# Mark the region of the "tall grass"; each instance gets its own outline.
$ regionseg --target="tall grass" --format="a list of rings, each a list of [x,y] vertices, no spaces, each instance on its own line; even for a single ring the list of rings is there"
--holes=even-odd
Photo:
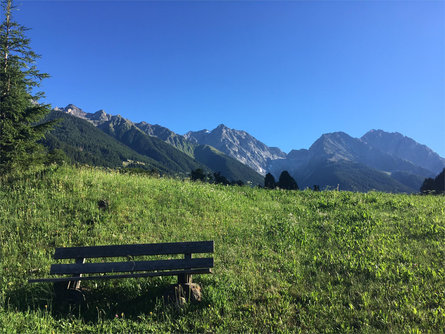
[[[266,190],[243,187],[220,186],[173,179],[121,174],[115,171],[86,168],[61,167],[0,180],[0,233],[1,251],[0,280],[0,329],[7,333],[18,332],[196,332],[291,332],[436,333],[445,329],[445,217],[443,196],[397,195],[373,192],[367,193]],[[193,280],[203,287],[203,302],[180,309],[163,303],[162,292],[175,278],[132,279],[82,283],[89,289],[87,304],[79,309],[56,311],[50,284],[27,284],[27,278],[47,276],[54,247],[183,241],[215,240],[215,262],[214,275],[195,276]],[[104,210],[97,203],[102,200],[108,204]]]

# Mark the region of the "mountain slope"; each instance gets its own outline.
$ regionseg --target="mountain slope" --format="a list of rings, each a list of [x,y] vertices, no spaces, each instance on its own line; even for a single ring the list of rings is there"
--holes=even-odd
[[[255,185],[263,184],[263,177],[250,167],[212,147],[208,145],[202,145],[194,143],[188,140],[183,136],[179,135],[168,129],[159,125],[152,125],[146,122],[142,122],[135,125],[148,135],[157,137],[161,139],[180,150],[192,157],[200,163],[206,166],[215,172],[219,172],[229,180],[232,181],[242,180],[244,182],[249,182]]]
[[[101,110],[93,114],[87,113],[73,105],[69,105],[61,110],[72,115],[86,120],[138,153],[149,157],[165,168],[176,173],[186,174],[197,167],[218,172],[230,180],[250,181],[256,184],[262,184],[263,178],[249,168],[263,175],[270,171],[277,178],[283,169],[289,171],[296,179],[300,187],[318,185],[322,188],[326,186],[335,187],[340,183],[340,189],[359,191],[377,190],[397,192],[418,192],[423,180],[434,175],[445,166],[445,160],[424,145],[419,144],[413,140],[398,133],[387,133],[381,130],[371,130],[361,138],[354,138],[343,132],[325,133],[307,149],[293,150],[287,155],[279,149],[269,147],[244,131],[230,129],[222,124],[213,130],[191,131],[182,136],[164,127],[143,122],[135,124],[119,116],[111,116]]]
[[[325,181],[330,180],[325,185],[331,186],[335,182],[344,184],[349,190],[358,189],[362,191],[373,189],[379,189],[389,191],[417,192],[424,178],[434,174],[427,163],[427,168],[423,167],[420,159],[407,159],[411,148],[407,147],[397,153],[393,150],[382,150],[380,146],[368,144],[372,139],[369,133],[360,139],[352,137],[343,132],[335,132],[322,135],[308,150],[293,150],[287,154],[278,149],[268,147],[244,131],[230,129],[222,124],[212,131],[204,130],[193,132],[188,132],[184,137],[193,142],[212,146],[263,174],[270,171],[277,178],[283,169],[288,171],[302,183],[309,185],[311,183],[323,185]],[[440,157],[423,145],[418,144],[410,138],[404,138],[410,145],[422,148],[435,164],[434,169],[441,166]],[[340,173],[341,168],[348,170],[348,173]],[[314,169],[320,172],[314,175]],[[342,175],[341,179],[337,175]]]
[[[170,172],[169,170],[154,160],[140,154],[129,148],[83,119],[58,111],[52,111],[47,118],[49,120],[59,119],[59,121],[53,130],[44,137],[46,137],[43,141],[44,145],[51,149],[57,148],[63,150],[73,163],[74,162],[98,166],[111,167],[115,168],[124,166],[130,163],[136,163],[140,168],[151,169],[156,169],[162,172]]]
[[[388,172],[406,172],[417,175],[428,176],[431,172],[410,162],[386,153],[367,144],[359,139],[350,136],[343,132],[335,132],[322,135],[310,148],[309,151],[312,158],[317,157],[325,158],[331,161],[337,161],[344,160],[359,163],[378,170]]]
[[[372,190],[388,192],[404,192],[409,193],[417,191],[417,190],[396,180],[390,176],[384,173],[359,163],[345,160],[334,161],[324,160],[314,160],[307,164],[306,169],[298,169],[293,171],[295,177],[301,188],[312,187],[319,184],[320,189],[335,189],[352,191],[365,192]]]
[[[107,114],[104,110],[100,110],[94,113],[88,113],[84,111],[76,106],[72,104],[68,104],[65,108],[60,108],[58,107],[54,108],[54,111],[58,111],[77,117],[88,121],[91,123],[96,126],[103,123],[104,122],[111,120],[111,115]]]
[[[158,166],[172,174],[178,173],[183,174],[187,174],[192,170],[198,168],[208,169],[187,155],[161,140],[155,137],[148,136],[138,128],[130,121],[123,118],[119,115],[115,116],[110,115],[101,110],[93,114],[84,112],[83,110],[71,104],[66,107],[64,108],[55,108],[55,111],[74,116],[82,120],[87,121],[98,130],[110,136],[134,152],[146,157],[151,161],[155,161]]]
[[[189,156],[158,138],[149,136],[139,129],[131,122],[119,116],[112,116],[110,120],[104,122],[98,125],[98,128],[110,135],[137,152],[153,159],[157,161],[164,166],[169,169],[179,173],[188,173],[192,170],[199,168],[203,168],[203,166]]]
[[[197,145],[194,150],[195,159],[207,166],[214,171],[220,172],[220,173],[231,181],[235,181],[240,180],[244,182],[249,182],[253,185],[263,185],[265,179],[261,175],[251,168],[243,164],[237,160],[229,157],[211,146],[205,145]],[[227,177],[228,174],[231,177]]]
[[[439,173],[445,166],[445,159],[440,157],[440,156],[425,145],[420,144],[408,137],[396,132],[394,133],[390,133],[380,130],[371,130],[361,137],[361,140],[371,146],[380,150],[381,151],[391,155],[405,160],[429,170],[434,174]]]
[[[167,128],[163,127],[159,125],[153,125],[146,122],[142,122],[134,124],[145,133],[150,136],[156,137],[173,146],[183,152],[194,158],[193,152],[196,145],[192,143],[182,136],[175,133]]]
[[[158,125],[152,125],[145,122],[135,124],[119,115],[115,116],[110,115],[101,110],[93,114],[85,112],[81,109],[71,104],[64,108],[56,108],[57,112],[80,119],[84,122],[88,122],[98,130],[107,134],[136,153],[148,157],[166,170],[173,174],[178,173],[185,175],[197,168],[201,168],[207,171],[219,172],[230,181],[238,181],[249,182],[255,185],[263,183],[262,177],[249,167],[215,149],[211,149],[189,142],[182,136],[176,134],[170,130]]]
[[[280,159],[285,157],[287,155],[278,148],[270,148],[246,132],[239,130],[231,129],[222,124],[221,123],[218,127],[211,131],[205,130],[194,132],[191,131],[184,135],[186,139],[194,143],[204,145],[209,145],[247,165],[263,175],[267,172],[266,168],[268,160]]]
[[[335,187],[338,183],[341,189],[359,191],[377,190],[395,192],[417,192],[424,178],[432,175],[430,171],[411,162],[389,154],[369,145],[360,139],[354,138],[343,132],[335,132],[322,135],[308,150],[291,151],[285,159],[269,161],[268,169],[276,176],[283,170],[288,170],[302,185],[311,187],[315,184],[325,187]]]

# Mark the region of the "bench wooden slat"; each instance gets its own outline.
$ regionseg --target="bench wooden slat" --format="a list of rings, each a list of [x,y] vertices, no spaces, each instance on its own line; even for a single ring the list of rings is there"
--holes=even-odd
[[[53,259],[60,259],[87,258],[106,257],[122,257],[131,256],[154,255],[167,255],[174,254],[197,253],[214,253],[214,241],[197,241],[195,242],[160,243],[154,244],[122,245],[97,246],[79,247],[56,248]]]
[[[53,264],[51,267],[50,274],[86,274],[99,273],[122,272],[147,271],[162,270],[168,270],[200,268],[209,268],[213,267],[213,258],[195,258],[193,259],[183,259],[163,260],[141,261],[112,262],[98,263],[91,263],[79,264],[75,263],[71,264]]]
[[[30,279],[29,278],[28,283],[47,282],[66,282],[70,281],[91,280],[103,280],[125,278],[140,278],[144,277],[167,276],[172,276],[184,274],[210,274],[213,272],[209,267],[204,269],[178,270],[174,271],[170,271],[152,272],[146,273],[124,274],[113,275],[95,276],[86,276],[78,277],[76,276],[72,277],[52,278]]]

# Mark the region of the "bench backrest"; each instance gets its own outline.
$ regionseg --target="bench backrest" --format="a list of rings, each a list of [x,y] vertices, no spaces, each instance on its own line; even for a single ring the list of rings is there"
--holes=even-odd
[[[52,264],[50,274],[75,274],[98,273],[125,272],[167,270],[189,269],[202,268],[213,268],[213,258],[192,258],[191,254],[202,253],[214,253],[214,241],[199,241],[197,242],[161,243],[153,244],[114,245],[108,246],[71,247],[55,249],[54,259],[76,259],[76,263],[68,264]],[[176,254],[184,254],[184,259],[155,260],[147,261],[134,261],[132,257],[138,256],[155,255],[174,255]],[[105,257],[128,257],[129,261],[119,262],[87,263],[83,263],[85,258],[103,258]]]
[[[147,244],[113,245],[103,246],[72,247],[62,248],[56,248],[53,259],[67,259],[88,258],[111,257],[141,256],[146,255],[169,255],[180,254],[203,253],[214,253],[214,241],[198,241],[196,242],[159,243]]]

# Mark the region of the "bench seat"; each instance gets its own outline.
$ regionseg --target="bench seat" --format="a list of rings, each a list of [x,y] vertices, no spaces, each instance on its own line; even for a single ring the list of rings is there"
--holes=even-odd
[[[214,253],[214,241],[196,241],[192,242],[160,243],[98,246],[56,248],[53,258],[59,260],[74,259],[76,263],[57,263],[51,265],[50,275],[58,275],[58,277],[28,279],[28,283],[47,282],[59,283],[68,282],[67,289],[80,289],[80,281],[89,280],[97,280],[162,276],[178,276],[178,284],[191,283],[192,274],[210,274],[213,267],[213,257],[197,258],[192,258],[192,254],[205,253]],[[137,260],[136,257],[141,256],[178,255],[179,253],[185,256],[181,259]],[[91,259],[106,258],[127,258],[127,261],[109,262],[91,262]]]

